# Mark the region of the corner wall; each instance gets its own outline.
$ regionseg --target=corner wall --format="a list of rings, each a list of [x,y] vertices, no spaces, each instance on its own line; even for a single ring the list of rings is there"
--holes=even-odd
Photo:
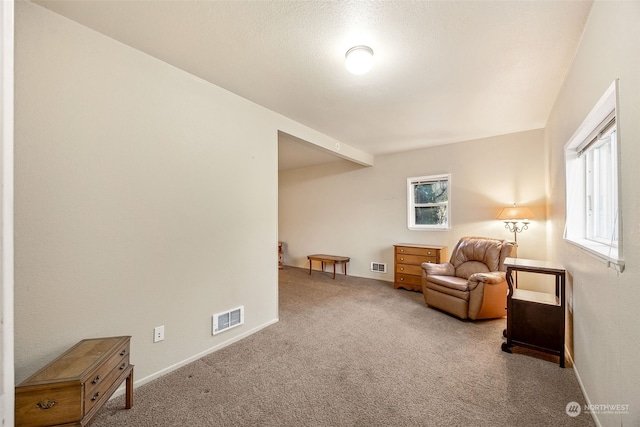
[[[307,254],[325,253],[352,257],[347,269],[351,275],[393,281],[393,245],[399,243],[419,243],[449,246],[449,253],[460,237],[467,235],[479,235],[513,240],[513,234],[508,232],[501,221],[495,219],[501,208],[516,202],[532,207],[537,217],[526,231],[518,235],[520,257],[546,259],[545,210],[545,164],[543,130],[535,130],[513,134],[376,157],[374,167],[367,168],[345,162],[281,172],[279,182],[279,239],[285,243],[285,264],[308,268]],[[448,231],[412,231],[407,229],[407,178],[441,173],[452,173],[452,229]],[[369,271],[371,261],[387,263],[388,272],[384,274]]]
[[[15,100],[15,370],[18,383],[83,338],[132,334],[132,363],[136,365],[136,385],[277,321],[277,141],[279,129],[309,129],[207,82],[29,2],[16,2]],[[215,336],[211,336],[211,315],[244,304],[246,324]],[[165,325],[165,341],[152,343],[154,326]]]
[[[573,298],[573,340],[575,369],[590,403],[594,405],[629,405],[626,413],[595,413],[602,426],[640,425],[640,371],[637,361],[640,350],[640,311],[637,306],[640,299],[640,214],[640,170],[637,163],[640,158],[640,34],[640,2],[596,1],[589,17],[580,45],[548,121],[545,135],[550,155],[549,196],[549,233],[550,250],[555,258],[565,266],[569,275],[568,298]],[[615,78],[619,78],[619,95],[618,128],[622,184],[621,203],[625,269],[623,273],[619,273],[579,249],[564,242],[565,190],[564,145]]]

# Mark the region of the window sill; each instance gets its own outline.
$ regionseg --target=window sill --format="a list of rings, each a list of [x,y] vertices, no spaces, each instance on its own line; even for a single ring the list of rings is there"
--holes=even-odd
[[[624,260],[618,257],[618,248],[585,239],[576,239],[564,238],[565,241],[577,247],[588,254],[594,257],[603,263],[619,272],[623,272],[625,267]]]
[[[414,226],[410,225],[409,227],[408,225],[408,229],[414,231],[448,231],[452,228],[448,227],[422,226]]]

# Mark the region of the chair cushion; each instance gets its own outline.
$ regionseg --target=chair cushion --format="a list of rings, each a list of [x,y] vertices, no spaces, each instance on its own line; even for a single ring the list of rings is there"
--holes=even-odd
[[[486,264],[478,261],[468,261],[459,265],[455,270],[455,275],[460,278],[469,279],[469,277],[476,273],[485,273],[490,271]]]
[[[476,261],[485,264],[488,269],[483,271],[496,271],[500,268],[501,255],[503,244],[502,240],[486,238],[472,237],[465,237],[459,241],[455,248],[450,261],[456,269],[462,264],[471,261]],[[461,276],[456,271],[456,276]]]
[[[454,276],[429,276],[429,280],[424,282],[425,288],[455,297],[468,301],[469,300],[468,281]]]

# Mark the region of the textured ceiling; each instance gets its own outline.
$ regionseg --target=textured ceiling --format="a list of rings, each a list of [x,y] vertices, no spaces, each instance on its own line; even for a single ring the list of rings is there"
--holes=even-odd
[[[34,2],[211,82],[354,147],[376,155],[503,134],[543,127],[580,39],[592,3],[588,1],[198,1],[186,0],[160,1],[43,0]],[[350,47],[365,43],[375,51],[374,69],[362,76],[349,75],[344,66],[344,54]]]

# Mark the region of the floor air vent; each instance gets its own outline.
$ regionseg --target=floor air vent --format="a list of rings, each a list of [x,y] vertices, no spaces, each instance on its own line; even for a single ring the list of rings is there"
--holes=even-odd
[[[383,273],[386,273],[387,271],[387,265],[384,263],[371,262],[371,271]]]
[[[241,306],[232,310],[221,313],[215,314],[213,316],[212,334],[215,335],[219,333],[244,323],[244,306]]]

